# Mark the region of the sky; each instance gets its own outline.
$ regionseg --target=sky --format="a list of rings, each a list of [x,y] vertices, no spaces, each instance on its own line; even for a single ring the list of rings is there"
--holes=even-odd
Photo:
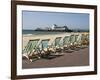
[[[64,25],[68,26],[69,29],[83,29],[88,30],[89,28],[89,14],[85,13],[75,13],[61,12],[48,12],[40,11],[42,12],[38,11],[22,11],[22,22],[23,26],[22,24],[24,30],[35,30],[37,28],[52,27],[53,24],[57,24],[59,26],[64,26]]]

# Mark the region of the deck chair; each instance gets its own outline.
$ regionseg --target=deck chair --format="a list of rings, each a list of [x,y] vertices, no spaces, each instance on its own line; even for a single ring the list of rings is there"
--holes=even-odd
[[[86,38],[87,37],[83,34],[79,34],[79,35],[76,42],[77,44],[77,46],[75,47],[82,49],[86,47],[84,44],[84,42]]]
[[[55,40],[54,38],[54,40],[50,40],[48,44],[48,49],[50,52],[50,54],[55,54],[56,53]]]
[[[64,49],[63,42],[64,37],[62,37],[59,43],[59,47],[63,50]]]
[[[82,38],[81,41],[82,39],[81,43],[82,47],[87,47],[89,43],[89,39],[88,41],[89,38],[90,37],[85,34],[82,34]]]
[[[50,53],[48,47],[49,39],[48,39],[41,40],[41,44],[40,42],[38,49],[39,47],[39,52],[41,53],[39,53],[41,57],[48,56]]]
[[[55,41],[55,45],[56,53],[61,53],[62,51],[62,39],[61,41],[62,37],[56,37]]]
[[[82,44],[82,34],[77,34],[75,35],[75,39],[74,46],[75,50],[79,50],[82,46],[81,42]]]
[[[63,46],[64,50],[68,50],[70,45],[70,36],[65,36],[63,39]]]
[[[70,49],[74,50],[75,48],[75,43],[76,39],[75,41],[75,35],[73,34],[71,35],[70,36]]]
[[[70,53],[74,51],[73,49],[72,51],[72,47],[71,36],[73,35],[67,35],[69,36],[65,36],[63,40],[63,48],[64,46],[63,51],[66,52]],[[74,46],[74,41],[73,44]]]
[[[88,32],[85,36],[86,45],[88,46],[89,44],[89,36]]]
[[[61,55],[62,46],[60,45],[62,45],[61,41],[62,43],[61,38],[62,37],[57,37],[54,39],[49,41],[48,48],[48,49],[50,53],[50,55],[55,56],[61,56],[62,54]]]
[[[35,48],[39,40],[40,39],[36,40],[30,40],[24,49],[23,52],[22,56],[27,58],[27,59],[31,61],[32,58],[40,58],[37,54]]]

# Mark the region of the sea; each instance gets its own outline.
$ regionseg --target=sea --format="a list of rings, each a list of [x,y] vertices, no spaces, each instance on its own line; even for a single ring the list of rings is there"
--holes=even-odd
[[[40,31],[28,30],[22,30],[22,34],[25,35],[23,34],[28,34],[41,35],[46,35],[44,34],[48,35],[52,34],[50,35],[57,34],[66,33],[68,32],[65,32],[61,31],[63,32],[59,31]]]

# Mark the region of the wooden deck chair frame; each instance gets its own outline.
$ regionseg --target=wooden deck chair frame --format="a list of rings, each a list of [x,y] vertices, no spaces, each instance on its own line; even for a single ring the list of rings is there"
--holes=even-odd
[[[70,49],[74,50],[75,48],[75,34],[71,34],[70,37]]]
[[[56,52],[61,52],[62,50],[60,44],[61,46],[60,42],[62,37],[56,37],[55,42],[55,46]],[[56,41],[58,38],[58,44]]]
[[[70,36],[68,35],[69,36],[65,36],[63,40],[63,43],[64,51],[70,49]],[[67,41],[65,40],[67,37]]]
[[[87,47],[86,35],[87,34],[82,34],[81,39],[81,47],[83,48]]]
[[[25,47],[23,51],[24,53],[22,54],[26,53],[28,54],[24,55],[26,58],[30,60],[31,59],[34,57],[35,57],[39,58],[40,57],[36,54],[33,53],[37,50],[35,50],[36,45],[38,44],[39,39],[35,39],[33,40],[29,40],[29,41]],[[38,43],[33,46],[33,42],[36,41],[38,41],[36,42]],[[34,48],[34,52],[33,50]],[[31,49],[30,50],[30,48],[31,48]]]
[[[50,52],[50,53],[54,55],[56,53],[55,40],[55,39],[50,43],[48,44],[48,48]]]
[[[86,43],[87,47],[89,44],[89,34],[85,34],[86,38],[85,37]]]
[[[49,55],[49,52],[50,54],[48,47],[48,43],[46,49],[47,50],[45,50],[42,42],[44,41],[48,41],[49,43],[50,39],[42,39],[40,44],[41,48],[40,53],[41,57],[48,55]],[[42,52],[43,52],[43,53],[42,54]]]

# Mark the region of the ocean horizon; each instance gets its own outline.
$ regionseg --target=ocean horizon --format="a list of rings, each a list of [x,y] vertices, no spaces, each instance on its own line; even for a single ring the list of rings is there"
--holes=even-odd
[[[41,35],[45,34],[43,35],[48,34],[46,35],[51,34],[59,34],[63,33],[67,33],[69,32],[61,31],[41,31],[29,30],[22,30],[22,34],[32,34],[37,35]]]
[[[71,32],[59,31],[41,31],[29,30],[22,30],[22,34],[24,35],[25,34],[30,34],[39,35],[43,35],[48,34],[46,35],[51,34],[58,34],[65,33],[69,33]],[[90,32],[87,30],[81,30],[78,32]],[[78,31],[74,31],[72,32],[76,32]]]

